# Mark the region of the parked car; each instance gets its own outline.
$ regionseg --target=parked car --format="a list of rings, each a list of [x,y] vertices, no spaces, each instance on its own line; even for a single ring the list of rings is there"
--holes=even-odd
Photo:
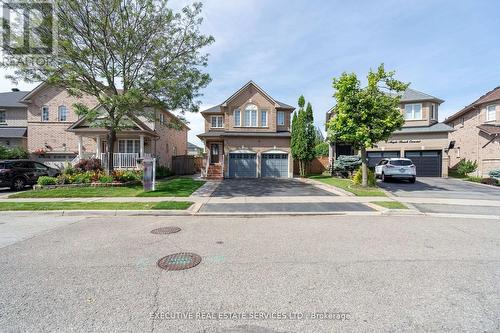
[[[2,160],[0,163],[0,187],[9,187],[13,190],[23,190],[28,185],[32,185],[36,184],[39,177],[44,176],[50,176],[54,177],[59,175],[60,173],[59,169],[52,168],[38,162],[27,160]]]
[[[375,170],[375,176],[385,182],[388,179],[400,179],[407,180],[411,183],[415,183],[416,179],[416,167],[410,159],[404,158],[384,158],[376,165]]]

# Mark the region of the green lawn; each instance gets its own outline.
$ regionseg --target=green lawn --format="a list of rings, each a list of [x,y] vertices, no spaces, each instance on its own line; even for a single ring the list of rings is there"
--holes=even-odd
[[[142,185],[138,185],[119,187],[75,187],[48,189],[33,190],[17,193],[9,196],[9,198],[72,198],[95,197],[133,197],[137,196],[156,197],[188,197],[206,182],[198,180],[194,180],[190,178],[177,178],[169,180],[156,182],[156,191],[144,192]]]
[[[189,202],[163,201],[165,202],[84,202],[0,202],[0,211],[20,211],[24,210],[31,211],[68,210],[151,210],[184,210],[190,207],[193,203]]]
[[[409,208],[405,205],[399,202],[393,201],[374,201],[370,203],[372,203],[385,208],[392,209],[407,209]]]
[[[355,185],[350,179],[346,179],[327,176],[319,175],[315,176],[311,176],[310,178],[321,182],[325,184],[337,187],[352,193],[358,196],[380,196],[382,197],[387,195],[383,191],[376,187],[370,187],[364,188],[360,186]]]

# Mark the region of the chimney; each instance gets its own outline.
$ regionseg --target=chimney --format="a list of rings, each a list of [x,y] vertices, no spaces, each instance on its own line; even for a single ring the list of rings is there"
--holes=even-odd
[[[12,90],[11,88],[12,92],[17,92],[21,91],[17,88],[12,88]]]

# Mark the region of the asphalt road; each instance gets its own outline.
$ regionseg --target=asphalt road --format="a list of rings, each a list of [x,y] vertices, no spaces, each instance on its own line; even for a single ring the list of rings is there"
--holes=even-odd
[[[403,181],[395,181],[386,182],[378,181],[378,185],[396,196],[403,197],[447,198],[454,199],[472,199],[495,200],[499,200],[500,196],[500,187],[488,186],[484,185],[452,178],[445,179],[443,178],[421,177],[413,184]]]
[[[70,223],[64,217],[52,218],[53,225],[0,249],[0,326],[2,331],[69,331],[92,332],[133,331],[182,332],[338,332],[410,331],[491,332],[500,330],[500,224],[495,220],[431,218],[427,217],[321,216],[294,217],[287,216],[270,218],[138,217],[91,218]],[[202,255],[202,262],[192,269],[181,271],[162,271],[155,265],[158,259],[171,253],[188,251]],[[178,225],[183,231],[169,235],[152,235],[150,229]],[[34,221],[11,219],[0,224],[0,232],[28,224]],[[332,319],[316,320],[310,314],[327,312]],[[232,319],[212,320],[218,314]],[[246,315],[247,319],[234,319]],[[261,319],[248,319],[249,315]]]

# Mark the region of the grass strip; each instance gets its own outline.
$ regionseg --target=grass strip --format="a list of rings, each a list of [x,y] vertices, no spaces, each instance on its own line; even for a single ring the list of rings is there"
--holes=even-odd
[[[395,201],[373,201],[372,204],[375,204],[382,207],[390,209],[409,209],[407,206],[399,202]]]
[[[165,201],[161,202],[0,202],[0,211],[39,211],[62,210],[184,210],[188,208],[193,204],[192,202],[176,201]]]
[[[340,188],[344,190],[352,193],[357,196],[371,196],[386,197],[386,195],[383,191],[376,187],[362,187],[354,184],[351,179],[346,179],[327,176],[319,175],[315,176],[308,177],[321,182],[328,185]]]

